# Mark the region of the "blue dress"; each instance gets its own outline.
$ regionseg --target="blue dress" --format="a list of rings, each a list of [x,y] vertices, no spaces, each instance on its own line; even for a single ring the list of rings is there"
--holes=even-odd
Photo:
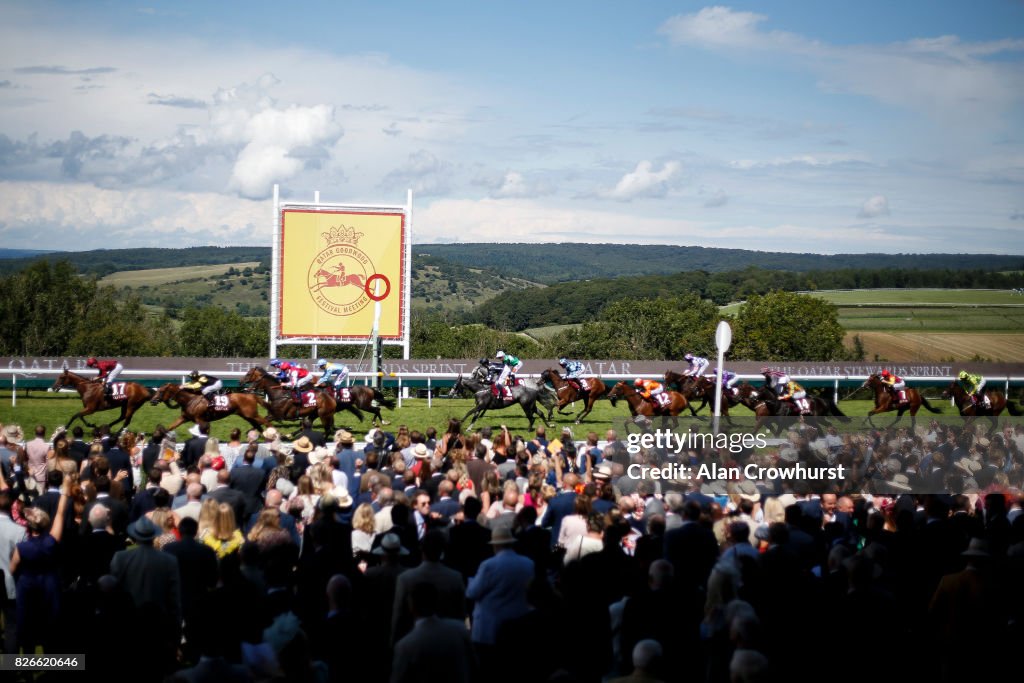
[[[61,594],[57,542],[49,533],[39,536],[30,536],[16,546],[20,557],[16,583],[17,616],[19,643],[25,647],[47,642],[48,633],[58,620]]]

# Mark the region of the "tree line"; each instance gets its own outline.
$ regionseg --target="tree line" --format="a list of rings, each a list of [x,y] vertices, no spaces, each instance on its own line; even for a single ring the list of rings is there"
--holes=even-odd
[[[500,294],[466,314],[462,321],[513,331],[559,324],[575,324],[591,320],[608,305],[620,301],[667,298],[694,294],[719,306],[775,291],[800,291],[872,288],[917,288],[921,287],[1010,289],[1024,286],[1024,272],[1005,273],[982,270],[910,270],[893,268],[875,269],[850,268],[833,271],[790,272],[749,267],[742,270],[712,273],[701,271],[683,272],[668,276],[648,276],[598,279],[582,282],[562,283],[550,286]]]

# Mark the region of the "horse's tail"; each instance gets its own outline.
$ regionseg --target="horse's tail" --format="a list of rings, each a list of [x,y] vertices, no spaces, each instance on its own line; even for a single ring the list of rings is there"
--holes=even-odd
[[[920,395],[921,401],[922,406],[927,410],[932,413],[938,414],[942,412],[930,404],[926,398],[922,395]],[[1009,401],[1007,401],[1008,407],[1009,405]]]
[[[843,413],[839,408],[831,397],[828,397],[824,399],[828,408],[828,411],[830,415],[840,418],[840,421],[846,423],[850,422],[850,418]]]
[[[375,388],[373,390],[374,398],[379,404],[389,409],[393,410],[395,407],[395,401],[384,396],[384,395],[379,389]]]
[[[1019,416],[1024,415],[1024,411],[1011,400],[1007,398],[1006,401],[1006,408],[1011,416]]]

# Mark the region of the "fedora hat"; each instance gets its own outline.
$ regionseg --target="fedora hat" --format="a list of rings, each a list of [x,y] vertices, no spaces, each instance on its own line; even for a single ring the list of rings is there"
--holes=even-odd
[[[347,489],[336,485],[330,492],[323,495],[320,500],[320,505],[321,509],[328,509],[332,507],[347,508],[353,504],[353,500]]]
[[[900,473],[894,475],[892,479],[888,482],[889,486],[902,491],[910,491],[911,489],[909,478],[904,474]]]
[[[742,480],[737,486],[737,491],[742,498],[752,502],[759,502],[761,497],[754,482],[750,480]]]
[[[313,449],[308,458],[311,465],[317,465],[325,461],[329,456],[329,450],[325,447],[318,447]],[[307,451],[299,451],[302,452],[309,452]]]
[[[513,544],[517,541],[512,534],[510,528],[506,525],[502,525],[495,529],[489,542],[490,545],[506,545]]]
[[[303,436],[294,442],[293,446],[293,450],[302,453],[310,453],[314,448],[312,442],[307,436]]]
[[[968,548],[960,554],[961,556],[968,557],[990,557],[988,550],[988,543],[982,538],[973,537],[970,541]]]
[[[336,432],[334,436],[335,443],[346,444],[350,444],[354,443],[353,435],[347,430],[341,429]]]
[[[155,539],[158,534],[158,529],[148,517],[142,517],[137,520],[128,526],[127,531],[128,536],[139,543],[150,543]]]
[[[612,475],[612,467],[607,463],[601,463],[597,468],[593,475],[595,479],[605,480],[609,480]]]
[[[404,556],[409,554],[408,550],[402,546],[400,538],[396,533],[386,533],[383,537],[379,546],[371,551],[374,555],[381,556],[387,554],[396,554]]]
[[[416,459],[425,459],[431,456],[425,444],[419,442],[413,449],[413,453]]]
[[[24,434],[20,425],[14,424],[9,424],[4,429],[4,434],[8,442],[21,442],[24,438]]]

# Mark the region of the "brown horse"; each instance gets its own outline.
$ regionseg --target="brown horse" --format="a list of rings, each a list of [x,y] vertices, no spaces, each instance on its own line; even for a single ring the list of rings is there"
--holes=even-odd
[[[334,413],[344,410],[352,413],[359,421],[363,421],[363,411],[373,415],[375,424],[387,425],[380,412],[381,406],[393,411],[396,402],[384,396],[377,388],[363,385],[354,385],[341,388],[336,393],[332,387],[321,389],[316,393],[330,399],[335,403],[332,415],[332,426]],[[291,400],[289,390],[280,386],[280,381],[261,367],[252,367],[242,379],[242,386],[250,386],[265,393],[277,411],[271,417],[282,420],[294,420],[314,413],[313,408],[304,406],[298,410],[296,417],[291,410],[297,408],[292,401],[290,406],[281,399],[286,398]],[[316,414],[324,419],[318,399]],[[333,433],[329,433],[328,439],[333,438]],[[276,417],[279,413],[283,417]]]
[[[297,405],[293,399],[293,392],[288,388],[282,387],[278,379],[267,373],[263,368],[253,367],[244,377],[241,384],[265,393],[268,405],[268,417],[272,420],[281,422],[298,421],[305,417],[319,418],[323,427],[326,439],[332,439],[334,431],[334,416],[338,409],[338,404],[332,391],[309,387],[302,390],[305,398],[307,390],[313,392],[311,401]]]
[[[784,426],[781,418],[797,418],[822,432],[821,425],[829,426],[831,423],[825,417],[834,417],[843,422],[850,422],[850,418],[844,415],[831,399],[821,397],[808,393],[799,407],[793,400],[781,400],[768,387],[756,387],[744,382],[738,388],[739,402],[752,410],[757,418],[754,431],[760,431],[762,425],[766,425],[778,434]]]
[[[210,400],[198,393],[173,383],[168,383],[160,387],[150,401],[153,406],[162,402],[172,408],[180,408],[182,414],[167,428],[170,432],[185,422],[193,422],[202,427],[208,427],[210,422],[236,414],[244,419],[257,429],[270,426],[270,421],[259,414],[258,407],[269,409],[269,405],[253,394],[239,393],[218,394]]]
[[[978,417],[986,417],[990,420],[993,430],[997,428],[997,417],[1005,410],[1012,416],[1024,415],[1023,411],[1012,401],[1006,398],[1002,391],[994,390],[983,391],[988,400],[989,405],[979,404],[974,404],[967,392],[959,381],[955,381],[941,394],[944,399],[952,398],[961,416],[968,417],[967,423]]]
[[[111,429],[115,424],[124,421],[123,427],[127,427],[136,411],[149,400],[153,394],[153,390],[134,382],[112,382],[110,395],[106,394],[102,383],[73,373],[65,367],[52,386],[50,391],[56,391],[65,387],[73,387],[80,395],[84,408],[73,416],[65,425],[65,431],[77,419],[81,419],[87,426],[96,427],[85,420],[85,416],[98,412],[119,408],[121,412],[119,418],[108,425]]]
[[[584,407],[576,417],[575,424],[580,424],[583,418],[591,412],[597,399],[601,398],[609,389],[600,379],[595,377],[578,380],[569,380],[563,378],[557,369],[551,368],[543,371],[540,376],[541,382],[549,382],[555,390],[558,400],[557,408],[560,414],[568,414],[564,407],[578,400],[585,402]],[[580,382],[586,382],[587,389],[583,390]]]
[[[673,418],[673,427],[678,427],[678,415],[687,408],[688,403],[686,398],[678,392],[674,391],[663,392],[668,398],[665,404],[657,404],[645,398],[630,385],[622,380],[614,385],[608,394],[608,397],[614,407],[619,398],[626,400],[633,417],[642,416],[648,418],[655,416]]]
[[[903,390],[906,400],[901,402],[878,374],[871,374],[862,386],[871,388],[874,392],[874,408],[868,412],[866,420],[873,427],[872,416],[881,413],[896,410],[897,414],[895,419],[889,426],[896,424],[902,417],[904,413],[909,411],[911,417],[912,429],[916,424],[916,414],[922,406],[932,413],[940,413],[941,411],[931,406],[926,399],[917,389],[907,388]]]
[[[692,416],[697,417],[697,413],[708,403],[708,397],[700,395],[700,381],[704,377],[696,377],[671,370],[667,370],[664,374],[664,384],[667,389],[673,387],[687,398],[688,406]],[[699,405],[695,407],[696,399],[702,400]]]

